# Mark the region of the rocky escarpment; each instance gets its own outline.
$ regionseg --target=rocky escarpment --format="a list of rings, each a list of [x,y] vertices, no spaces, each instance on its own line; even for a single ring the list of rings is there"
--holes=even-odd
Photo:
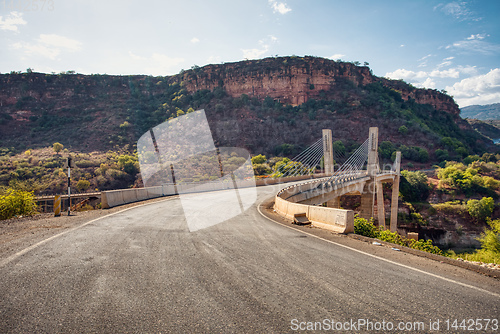
[[[263,98],[269,96],[283,103],[290,104],[295,106],[304,103],[310,99],[330,99],[346,80],[355,85],[365,85],[376,82],[380,83],[399,92],[404,100],[413,99],[418,104],[429,104],[437,110],[445,111],[457,118],[460,113],[458,106],[451,97],[436,90],[418,89],[402,81],[390,80],[373,76],[369,67],[346,62],[339,62],[324,58],[310,57],[281,57],[258,60],[246,61],[205,66],[200,68],[195,67],[174,77],[177,82],[182,82],[189,92],[193,92],[206,89],[211,90],[220,87],[233,97],[240,97],[243,93],[251,97]]]
[[[399,145],[416,146],[428,149],[432,159],[432,152],[439,148],[447,149],[454,156],[465,154],[463,149],[456,153],[460,142],[471,152],[481,153],[488,140],[476,134],[470,125],[459,117],[459,109],[451,97],[435,90],[418,89],[404,82],[375,77],[367,66],[312,57],[280,57],[197,67],[169,77],[135,76],[85,75],[72,73],[48,74],[29,72],[17,72],[0,75],[0,147],[15,147],[19,149],[45,147],[59,141],[66,146],[88,151],[127,146],[133,148],[138,138],[151,128],[167,120],[197,109],[205,109],[216,142],[221,146],[245,147],[253,153],[278,154],[277,148],[285,144],[298,150],[314,142],[317,135],[324,128],[335,129],[334,138],[348,143],[364,141],[369,126],[381,127],[381,141],[390,141]],[[459,140],[447,146],[440,141],[446,136]]]

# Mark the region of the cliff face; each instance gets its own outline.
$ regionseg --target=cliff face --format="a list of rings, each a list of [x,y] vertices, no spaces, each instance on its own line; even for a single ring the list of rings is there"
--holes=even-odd
[[[243,94],[261,99],[267,96],[277,99],[281,102],[297,106],[311,99],[322,99],[329,98],[338,88],[339,83],[347,80],[355,85],[365,85],[376,82],[380,82],[384,85],[400,92],[404,100],[412,99],[419,104],[429,104],[437,110],[445,111],[458,118],[460,112],[458,106],[451,97],[435,90],[417,89],[401,81],[389,80],[373,76],[369,68],[365,66],[357,66],[351,63],[337,62],[328,59],[311,57],[283,57],[206,66],[187,71],[174,77],[175,81],[184,83],[185,88],[190,92],[206,89],[211,90],[221,86],[231,97],[239,97]]]
[[[92,75],[69,74],[15,73],[0,75],[0,147],[18,147],[22,149],[52,145],[56,141],[81,150],[107,150],[113,147],[128,145],[132,148],[139,136],[154,126],[192,110],[205,109],[215,139],[219,146],[244,147],[255,153],[273,154],[276,147],[287,144],[300,148],[313,142],[322,129],[335,129],[334,138],[346,142],[363,142],[369,126],[381,127],[381,141],[388,140],[394,143],[430,148],[441,148],[439,138],[451,137],[466,141],[471,151],[483,144],[484,139],[474,137],[472,127],[459,117],[459,110],[452,98],[438,91],[418,89],[402,81],[390,80],[373,76],[369,67],[312,57],[283,57],[198,67],[170,77]],[[410,130],[408,136],[398,131],[403,124]],[[268,96],[286,105],[267,100]],[[244,93],[248,98],[240,98]]]

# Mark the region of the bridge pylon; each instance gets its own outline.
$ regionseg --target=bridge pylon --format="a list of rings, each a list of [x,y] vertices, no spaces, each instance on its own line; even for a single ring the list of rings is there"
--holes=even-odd
[[[333,150],[332,131],[329,129],[323,129],[322,131],[323,143],[323,154],[324,168],[326,176],[330,176],[334,173]]]

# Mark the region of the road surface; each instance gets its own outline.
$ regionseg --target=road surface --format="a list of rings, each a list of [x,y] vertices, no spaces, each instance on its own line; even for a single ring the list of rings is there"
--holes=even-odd
[[[500,333],[498,320],[490,321],[485,331],[486,319],[500,319],[500,285],[498,280],[429,260],[356,241],[362,252],[345,245],[347,238],[337,237],[339,242],[325,240],[275,223],[262,216],[255,205],[243,213],[222,223],[192,232],[188,229],[179,198],[171,198],[165,201],[140,206],[101,218],[16,255],[0,259],[0,333],[279,333],[300,331],[304,329],[347,329],[344,333],[361,332],[398,332],[449,332],[470,332],[459,327],[463,319],[467,328],[482,328],[481,333]],[[275,193],[277,187],[258,187],[258,203]],[[213,212],[224,212],[224,202],[212,207]]]

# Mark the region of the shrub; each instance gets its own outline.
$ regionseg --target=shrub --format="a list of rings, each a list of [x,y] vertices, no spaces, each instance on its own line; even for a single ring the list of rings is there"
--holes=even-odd
[[[13,217],[17,215],[28,215],[36,213],[36,203],[33,192],[29,192],[20,190],[16,190],[9,188],[6,193],[0,196],[0,220],[8,219]]]
[[[474,218],[479,221],[484,221],[491,216],[494,208],[494,203],[493,198],[489,197],[484,197],[480,200],[471,199],[467,203],[467,209],[470,215]]]
[[[377,238],[379,234],[379,231],[375,225],[373,225],[373,218],[369,221],[356,215],[354,221],[354,233],[368,237],[375,238]]]
[[[447,150],[437,149],[434,153],[436,159],[440,162],[444,161],[449,159],[449,154]]]
[[[482,250],[498,253],[498,256],[500,256],[500,219],[492,220],[488,219],[487,223],[491,228],[485,228],[484,232],[478,240],[480,241],[482,246]]]
[[[264,175],[270,174],[272,171],[268,164],[253,164],[253,166],[254,174],[259,176]]]
[[[87,190],[90,186],[90,182],[88,180],[84,179],[80,179],[77,183],[76,187],[80,192]]]
[[[400,191],[405,201],[412,202],[425,201],[429,195],[430,189],[428,182],[427,176],[423,173],[419,171],[414,172],[406,170],[401,171]]]
[[[262,164],[266,162],[266,160],[267,160],[265,155],[259,154],[259,155],[252,157],[251,160],[252,164]]]
[[[136,156],[124,155],[122,155],[118,157],[118,166],[127,173],[131,175],[132,175],[136,174],[139,170],[139,165],[138,160]]]
[[[377,238],[384,241],[407,247],[424,251],[435,254],[442,255],[442,251],[436,246],[432,245],[432,240],[418,240],[408,239],[400,235],[396,232],[391,232],[388,230],[380,230],[372,224],[372,219],[369,221],[356,215],[354,222],[354,229],[355,233],[361,235],[373,238]]]

